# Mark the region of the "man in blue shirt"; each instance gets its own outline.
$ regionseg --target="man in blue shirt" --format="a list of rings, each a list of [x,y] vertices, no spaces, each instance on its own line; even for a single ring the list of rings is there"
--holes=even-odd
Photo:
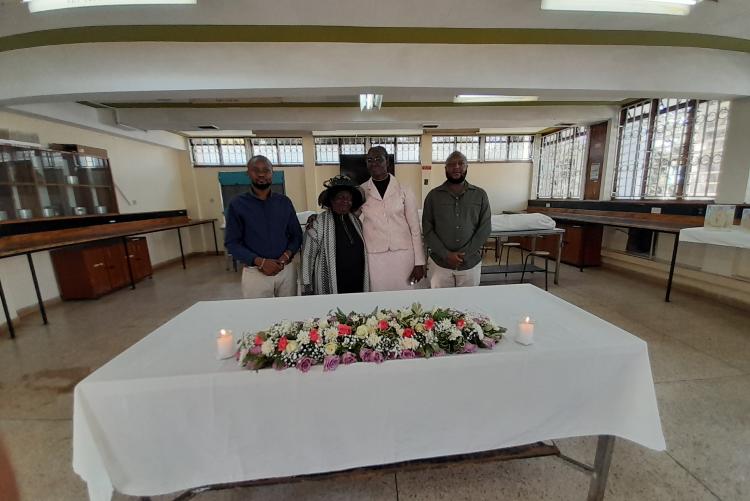
[[[258,154],[248,161],[248,175],[251,181],[251,190],[232,199],[226,212],[225,247],[233,257],[244,264],[242,279],[242,290],[244,298],[276,297],[297,295],[297,275],[295,266],[290,264],[302,244],[302,232],[291,200],[286,196],[271,191],[273,167],[269,159]]]

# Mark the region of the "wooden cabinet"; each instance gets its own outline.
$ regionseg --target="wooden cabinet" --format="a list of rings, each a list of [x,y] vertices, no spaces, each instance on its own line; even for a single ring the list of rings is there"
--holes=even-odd
[[[591,266],[601,266],[601,248],[603,229],[601,225],[575,224],[570,224],[558,222],[557,227],[565,230],[561,258],[562,262],[581,268]],[[548,251],[553,259],[557,258],[558,236],[546,236],[537,238],[536,249]],[[530,251],[532,244],[532,239],[528,237],[519,238],[522,248]]]
[[[128,252],[127,256],[121,240],[107,240],[85,245],[63,248],[51,252],[52,261],[62,299],[77,299],[96,298],[114,290],[127,286],[130,282],[127,259],[129,255],[134,278],[137,281],[152,275],[152,269],[146,239],[142,237],[129,239],[127,244]]]

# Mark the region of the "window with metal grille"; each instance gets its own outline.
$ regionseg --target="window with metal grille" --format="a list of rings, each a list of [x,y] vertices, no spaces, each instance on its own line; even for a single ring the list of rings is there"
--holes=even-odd
[[[395,155],[395,145],[396,137],[370,137],[370,147],[380,146],[384,147],[389,155],[391,154]]]
[[[729,115],[730,101],[694,100],[673,98],[645,100],[625,107],[621,111],[613,198],[624,199],[710,199],[715,197],[717,188]]]
[[[253,151],[253,155],[263,155],[270,159],[272,163],[280,165],[303,165],[303,150],[301,138],[254,138],[251,140]]]
[[[340,152],[342,154],[365,154],[365,137],[341,137],[340,140],[341,149]]]
[[[193,162],[196,165],[221,165],[221,156],[217,138],[191,138],[189,141],[191,146]]]
[[[537,192],[537,198],[574,199],[580,199],[582,195],[582,176],[587,152],[588,136],[588,129],[584,127],[572,127],[542,137]]]
[[[507,159],[510,161],[530,161],[532,157],[533,147],[533,136],[527,135],[515,135],[511,136],[508,136],[508,154]]]
[[[396,163],[420,163],[420,136],[400,136],[396,138]]]
[[[479,136],[433,136],[432,141],[432,160],[435,162],[444,162],[451,153],[455,151],[459,151],[465,155],[468,161],[479,161],[480,141]]]
[[[221,157],[223,165],[245,165],[247,162],[247,150],[245,140],[244,138],[219,138],[219,142]]]
[[[315,137],[315,143],[316,163],[321,164],[339,164],[339,138],[335,137]]]

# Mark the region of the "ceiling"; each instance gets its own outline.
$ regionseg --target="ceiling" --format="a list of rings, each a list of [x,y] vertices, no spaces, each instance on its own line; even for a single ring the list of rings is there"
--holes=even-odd
[[[703,2],[687,17],[540,11],[538,0],[475,0],[468,4],[451,0],[381,0],[375,9],[369,0],[320,0],[312,3],[293,0],[199,0],[198,6],[120,7],[72,9],[31,15],[18,1],[0,0],[0,67],[14,70],[0,72],[0,106],[83,102],[95,108],[101,123],[147,130],[191,131],[208,122],[226,130],[355,130],[412,129],[426,123],[439,123],[442,128],[485,128],[521,132],[545,129],[561,122],[591,123],[611,118],[622,102],[644,97],[736,98],[750,95],[750,0]],[[540,101],[521,105],[456,106],[452,102],[456,94],[534,95]],[[378,112],[359,112],[359,92],[383,93],[385,106]]]

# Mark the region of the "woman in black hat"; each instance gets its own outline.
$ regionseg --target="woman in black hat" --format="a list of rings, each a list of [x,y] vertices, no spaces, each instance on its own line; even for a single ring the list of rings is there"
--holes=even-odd
[[[337,294],[369,291],[369,279],[366,258],[366,253],[360,220],[351,213],[357,211],[364,202],[364,197],[358,186],[347,176],[337,176],[324,183],[326,189],[319,195],[319,203],[325,209],[305,232],[302,253],[302,294]]]

